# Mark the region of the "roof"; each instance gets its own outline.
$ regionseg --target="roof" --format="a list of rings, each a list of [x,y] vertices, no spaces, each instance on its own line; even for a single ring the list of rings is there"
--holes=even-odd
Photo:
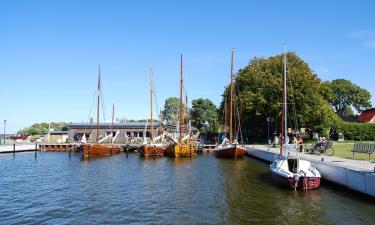
[[[68,131],[50,131],[49,134],[52,135],[57,135],[68,134]]]
[[[365,123],[369,123],[373,121],[375,116],[375,108],[371,108],[371,109],[364,110],[358,117],[358,121],[359,120]]]
[[[132,128],[143,128],[147,125],[148,127],[151,126],[150,121],[149,123],[143,122],[126,122],[122,123],[116,122],[117,123],[113,123],[113,128],[115,129]],[[74,123],[67,126],[71,129],[92,129],[96,128],[96,123]],[[112,124],[111,122],[101,122],[103,123],[99,123],[99,128],[102,129],[110,129],[112,125]],[[154,122],[154,126],[157,127],[159,127],[159,122]]]

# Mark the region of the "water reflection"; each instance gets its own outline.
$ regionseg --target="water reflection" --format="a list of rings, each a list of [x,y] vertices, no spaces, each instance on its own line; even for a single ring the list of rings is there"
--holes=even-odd
[[[92,158],[82,161],[80,154],[72,154],[71,159],[65,153],[40,153],[35,161],[33,154],[18,154],[13,160],[12,155],[0,155],[0,186],[2,190],[0,201],[0,213],[1,223],[8,224],[46,223],[59,224],[126,224],[130,223],[151,224],[375,224],[374,202],[354,197],[352,193],[323,184],[320,189],[306,192],[301,191],[295,192],[280,188],[273,182],[267,163],[248,158],[236,160],[215,158],[211,155],[199,155],[193,158],[167,158],[163,157],[141,158],[136,154],[130,154],[128,158],[123,154],[106,157]]]

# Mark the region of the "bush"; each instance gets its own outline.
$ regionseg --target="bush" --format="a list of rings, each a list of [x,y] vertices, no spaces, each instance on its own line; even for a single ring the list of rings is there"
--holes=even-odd
[[[343,133],[346,140],[365,141],[375,141],[375,124],[357,123],[343,122],[339,122],[334,129],[334,133],[338,134],[339,132]]]

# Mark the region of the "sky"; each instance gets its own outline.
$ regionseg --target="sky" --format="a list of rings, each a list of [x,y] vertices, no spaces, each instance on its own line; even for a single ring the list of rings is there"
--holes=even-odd
[[[179,95],[179,57],[182,52],[184,61],[184,86],[190,100],[198,98],[208,98],[218,105],[225,85],[229,82],[231,48],[235,49],[235,70],[242,68],[254,57],[267,57],[282,53],[284,41],[289,50],[295,52],[310,65],[322,80],[347,79],[372,92],[372,105],[375,105],[374,67],[375,63],[375,1],[319,1],[280,1],[276,0],[254,1],[194,1],[117,1],[33,0],[0,0],[0,130],[3,131],[3,120],[7,119],[7,133],[14,133],[18,130],[34,123],[59,121],[72,122],[87,122],[96,88],[98,65],[101,65],[102,81],[106,120],[111,117],[111,106],[115,103],[115,118],[142,119],[149,116],[149,65],[153,66],[154,93],[156,98],[155,107],[161,109],[166,98]]]

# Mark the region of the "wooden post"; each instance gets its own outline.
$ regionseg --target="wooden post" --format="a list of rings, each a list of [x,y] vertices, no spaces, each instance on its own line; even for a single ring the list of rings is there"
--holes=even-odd
[[[35,150],[34,153],[35,151],[34,157],[36,160],[37,156],[37,142],[35,145]]]
[[[15,142],[13,145],[13,158],[15,158]]]

